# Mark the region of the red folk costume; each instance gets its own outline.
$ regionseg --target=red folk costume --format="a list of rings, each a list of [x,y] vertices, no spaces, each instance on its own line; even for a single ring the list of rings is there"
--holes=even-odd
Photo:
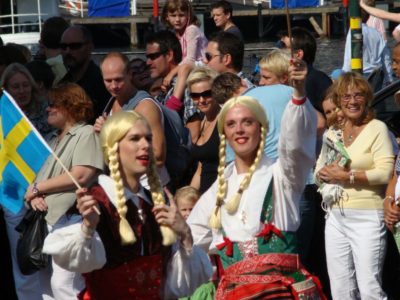
[[[81,224],[76,224],[51,232],[46,239],[43,251],[53,256],[55,262],[63,268],[76,272],[83,273],[86,280],[86,289],[81,293],[80,298],[85,300],[170,299],[175,299],[192,294],[196,288],[209,279],[212,274],[212,268],[206,253],[196,246],[189,250],[182,247],[179,241],[169,247],[162,246],[162,238],[159,226],[152,212],[153,205],[149,193],[141,187],[137,194],[124,190],[127,208],[126,218],[134,232],[137,239],[135,243],[130,245],[122,245],[119,230],[119,222],[120,218],[116,208],[115,199],[115,183],[109,176],[101,175],[98,180],[100,184],[91,190],[93,196],[99,203],[101,211],[100,220],[93,236],[83,233]]]

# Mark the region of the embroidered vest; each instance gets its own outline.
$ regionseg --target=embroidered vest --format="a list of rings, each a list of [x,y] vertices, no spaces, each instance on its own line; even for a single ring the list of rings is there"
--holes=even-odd
[[[165,262],[169,254],[170,247],[163,247],[161,233],[158,225],[152,212],[152,206],[145,201],[143,201],[144,222],[142,222],[138,213],[138,209],[131,200],[127,201],[128,210],[126,216],[126,218],[134,231],[137,241],[131,245],[121,245],[121,240],[119,232],[119,222],[120,218],[117,210],[108,198],[103,189],[99,185],[92,188],[91,192],[94,197],[99,203],[101,211],[101,218],[96,230],[99,234],[105,248],[107,261],[105,265],[102,269],[93,271],[84,275],[86,282],[86,291],[82,294],[80,299],[102,300],[111,299],[117,299],[122,300],[127,299],[162,299],[161,291],[162,289],[162,279],[165,273]]]
[[[296,253],[296,232],[287,232],[281,231],[272,224],[271,222],[273,215],[273,179],[271,181],[265,196],[261,213],[260,220],[264,225],[263,229],[254,237],[250,240],[245,242],[233,242],[228,239],[223,230],[224,242],[218,245],[217,246],[219,255],[224,269],[225,269],[231,265],[244,259],[253,257],[259,254],[274,253]]]

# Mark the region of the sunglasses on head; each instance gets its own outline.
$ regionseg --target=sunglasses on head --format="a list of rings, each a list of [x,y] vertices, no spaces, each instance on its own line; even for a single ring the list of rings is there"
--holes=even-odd
[[[200,97],[204,98],[208,98],[212,96],[212,94],[211,90],[207,90],[199,93],[190,93],[190,98],[191,96],[192,100],[196,101],[200,99]]]
[[[66,50],[68,48],[72,50],[77,50],[81,48],[82,48],[82,46],[86,43],[80,42],[76,42],[74,43],[60,43],[60,47],[62,50]]]
[[[154,60],[160,57],[160,56],[165,54],[167,52],[162,51],[164,52],[158,52],[146,54],[146,58],[150,60]]]

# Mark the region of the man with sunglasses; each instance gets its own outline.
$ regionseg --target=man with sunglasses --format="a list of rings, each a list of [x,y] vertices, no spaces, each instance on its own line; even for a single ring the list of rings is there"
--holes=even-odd
[[[229,32],[219,32],[213,35],[209,40],[206,50],[204,63],[209,67],[215,70],[221,74],[227,72],[235,74],[246,81],[247,86],[250,87],[254,86],[249,79],[245,77],[242,71],[243,66],[244,54],[244,42],[235,35]]]
[[[146,41],[146,52],[147,64],[150,70],[150,76],[153,78],[164,78],[173,69],[178,66],[182,59],[182,52],[180,43],[175,34],[169,31],[159,31],[148,37]],[[182,118],[185,126],[190,130],[192,136],[195,136],[200,129],[200,118],[199,114],[186,88],[183,101],[175,98],[173,95],[174,87],[178,76],[175,76],[168,91],[161,93],[155,97],[159,102],[176,111],[183,110]]]
[[[63,79],[63,81],[76,83],[82,87],[88,94],[92,100],[94,105],[94,116],[96,117],[100,115],[105,107],[110,96],[104,85],[100,69],[91,58],[91,55],[94,47],[90,31],[86,27],[74,25],[65,30],[61,38],[60,46],[64,64],[68,71],[67,75]]]

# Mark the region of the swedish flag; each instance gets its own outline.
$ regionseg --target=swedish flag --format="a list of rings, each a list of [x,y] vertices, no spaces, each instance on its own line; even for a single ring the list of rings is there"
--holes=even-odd
[[[50,153],[51,149],[30,122],[9,94],[4,91],[0,101],[0,204],[15,213],[19,211],[23,205],[24,195],[28,186],[33,182],[38,172]]]

